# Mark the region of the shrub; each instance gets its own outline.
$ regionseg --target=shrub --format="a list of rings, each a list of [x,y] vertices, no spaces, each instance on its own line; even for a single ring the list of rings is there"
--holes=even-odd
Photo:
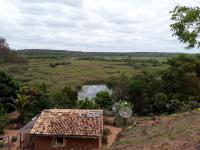
[[[8,117],[7,115],[1,107],[0,110],[0,134],[4,133],[3,132],[3,130],[7,123]]]
[[[82,109],[95,109],[96,108],[95,104],[91,101],[87,99],[85,100],[78,101],[77,106],[77,108]]]
[[[165,112],[166,111],[166,107],[168,103],[168,99],[166,94],[162,93],[158,93],[154,96],[153,101],[153,106],[154,112],[159,112],[157,113]]]
[[[124,127],[125,126],[125,122],[124,118],[123,118],[118,115],[118,116],[115,117],[114,121],[114,125],[117,127]]]
[[[107,144],[108,140],[108,137],[111,132],[110,133],[110,129],[106,128],[104,128],[103,132],[102,143]]]
[[[13,143],[17,141],[17,136],[12,136],[11,139],[12,144]]]
[[[4,144],[4,142],[2,141],[0,141],[0,148],[3,148]]]
[[[109,128],[104,128],[103,133],[103,135],[107,135],[108,136],[111,132]]]
[[[108,142],[108,137],[107,136],[103,136],[102,139],[102,143],[107,144]]]
[[[58,66],[61,65],[70,65],[72,63],[70,62],[56,62],[54,63],[50,63],[49,66],[53,68]]]
[[[179,100],[175,98],[170,100],[168,105],[167,106],[168,111],[169,113],[173,113],[179,111],[182,105],[181,104],[180,100]],[[186,110],[186,107],[185,108]]]
[[[14,79],[4,72],[0,71],[0,102],[2,106],[4,109],[4,111],[9,113],[15,110],[15,105],[14,107],[15,103],[14,100],[16,97],[19,90],[19,86],[18,82],[14,80]]]
[[[96,95],[95,102],[98,107],[103,108],[107,108],[111,107],[112,103],[112,100],[110,95],[109,92],[105,91],[100,91],[102,92],[98,92]]]

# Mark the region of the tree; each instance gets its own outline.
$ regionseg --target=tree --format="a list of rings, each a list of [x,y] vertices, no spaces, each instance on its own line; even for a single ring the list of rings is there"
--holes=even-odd
[[[19,91],[19,86],[18,82],[4,72],[2,71],[0,71],[0,103],[6,112],[11,112],[15,110],[15,100],[17,96],[17,94]]]
[[[7,42],[6,42],[5,38],[1,37],[0,38],[0,63],[5,62],[5,60],[6,60],[8,55],[9,55],[11,50],[10,49]]]
[[[4,110],[2,106],[0,106],[0,134],[4,133],[3,132],[3,130],[6,125],[8,121],[8,116],[6,112]]]
[[[17,97],[16,102],[17,108],[19,112],[20,115],[19,118],[22,119],[24,118],[24,114],[25,108],[28,104],[29,102],[29,97],[25,95],[23,95],[17,94]]]
[[[24,118],[21,118],[21,121],[25,123],[26,122],[33,118],[36,115],[40,113],[43,109],[47,109],[51,108],[52,104],[51,100],[50,99],[50,94],[47,88],[46,84],[42,83],[42,84],[31,86],[33,87],[23,87],[19,93],[20,95],[16,101],[17,103],[18,101],[17,107],[18,105],[18,109],[23,109],[22,111],[22,115],[20,115]]]
[[[78,98],[78,94],[76,90],[73,89],[69,86],[65,86],[67,87],[64,87],[62,91],[58,93],[56,93],[53,97],[54,104],[56,107],[63,108],[75,108],[77,103]]]
[[[164,71],[163,70],[162,79],[162,85],[163,91],[167,94],[174,94],[178,93],[182,95],[183,96],[196,95],[200,92],[199,89],[199,72],[200,58],[197,56],[183,55],[179,55],[179,56],[172,58],[167,61],[167,63],[169,66],[169,68]]]
[[[176,6],[170,13],[172,14],[171,19],[172,20],[175,22],[170,26],[172,31],[174,32],[173,35],[173,36],[177,36],[180,41],[181,42],[187,44],[187,49],[197,47],[199,48],[200,46],[200,42],[199,38],[200,34],[200,8],[198,7],[192,7],[180,6]]]
[[[26,63],[27,61],[27,60],[23,58],[24,57],[18,55],[17,52],[16,52],[12,50],[11,49],[9,46],[9,44],[7,43],[5,38],[1,37],[0,38],[0,63]]]
[[[129,90],[130,100],[131,104],[133,104],[135,109],[134,109],[136,113],[136,114],[143,115],[145,103],[144,101],[143,88],[143,82],[140,80],[134,80],[130,82],[129,86]]]
[[[128,99],[128,86],[129,80],[127,76],[123,73],[124,74],[120,74],[122,75],[118,78],[113,92],[114,92],[114,94],[117,102],[118,101],[124,99]]]
[[[86,98],[85,100],[78,101],[77,104],[76,108],[81,109],[96,109],[96,105],[91,101]]]
[[[167,111],[168,101],[167,95],[163,93],[159,93],[155,95],[153,99],[154,99],[153,104],[153,106],[154,112],[158,113],[162,113]]]
[[[103,109],[109,109],[110,108],[112,104],[112,100],[110,95],[109,92],[105,91],[102,91],[97,93],[95,98],[95,102],[97,106]]]

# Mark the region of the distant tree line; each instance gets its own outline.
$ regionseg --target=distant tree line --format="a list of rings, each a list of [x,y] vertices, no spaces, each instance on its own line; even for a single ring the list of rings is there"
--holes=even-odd
[[[171,57],[177,55],[181,53],[170,53],[152,52],[131,52],[127,53],[117,52],[90,52],[76,51],[62,50],[58,50],[40,49],[26,49],[22,50],[18,50],[19,53],[25,55],[29,58],[54,58],[71,57],[77,57],[81,59],[90,59],[91,61],[91,57],[94,58],[101,60],[102,60],[102,57],[123,57]]]

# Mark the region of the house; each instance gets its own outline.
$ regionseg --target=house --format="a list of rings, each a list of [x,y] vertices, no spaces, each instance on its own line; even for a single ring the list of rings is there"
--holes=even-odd
[[[20,147],[21,149],[40,150],[88,150],[99,149],[101,148],[103,129],[103,110],[89,110],[67,109],[48,109],[50,110],[45,110],[38,116],[34,118],[25,126],[21,130]]]

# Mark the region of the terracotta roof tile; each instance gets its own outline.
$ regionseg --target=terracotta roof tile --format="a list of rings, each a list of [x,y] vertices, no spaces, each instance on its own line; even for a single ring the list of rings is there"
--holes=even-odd
[[[74,136],[101,136],[103,131],[103,111],[101,110],[88,110],[68,109],[48,109],[50,110],[45,110],[41,113],[30,132],[30,134],[49,135],[55,135]]]

